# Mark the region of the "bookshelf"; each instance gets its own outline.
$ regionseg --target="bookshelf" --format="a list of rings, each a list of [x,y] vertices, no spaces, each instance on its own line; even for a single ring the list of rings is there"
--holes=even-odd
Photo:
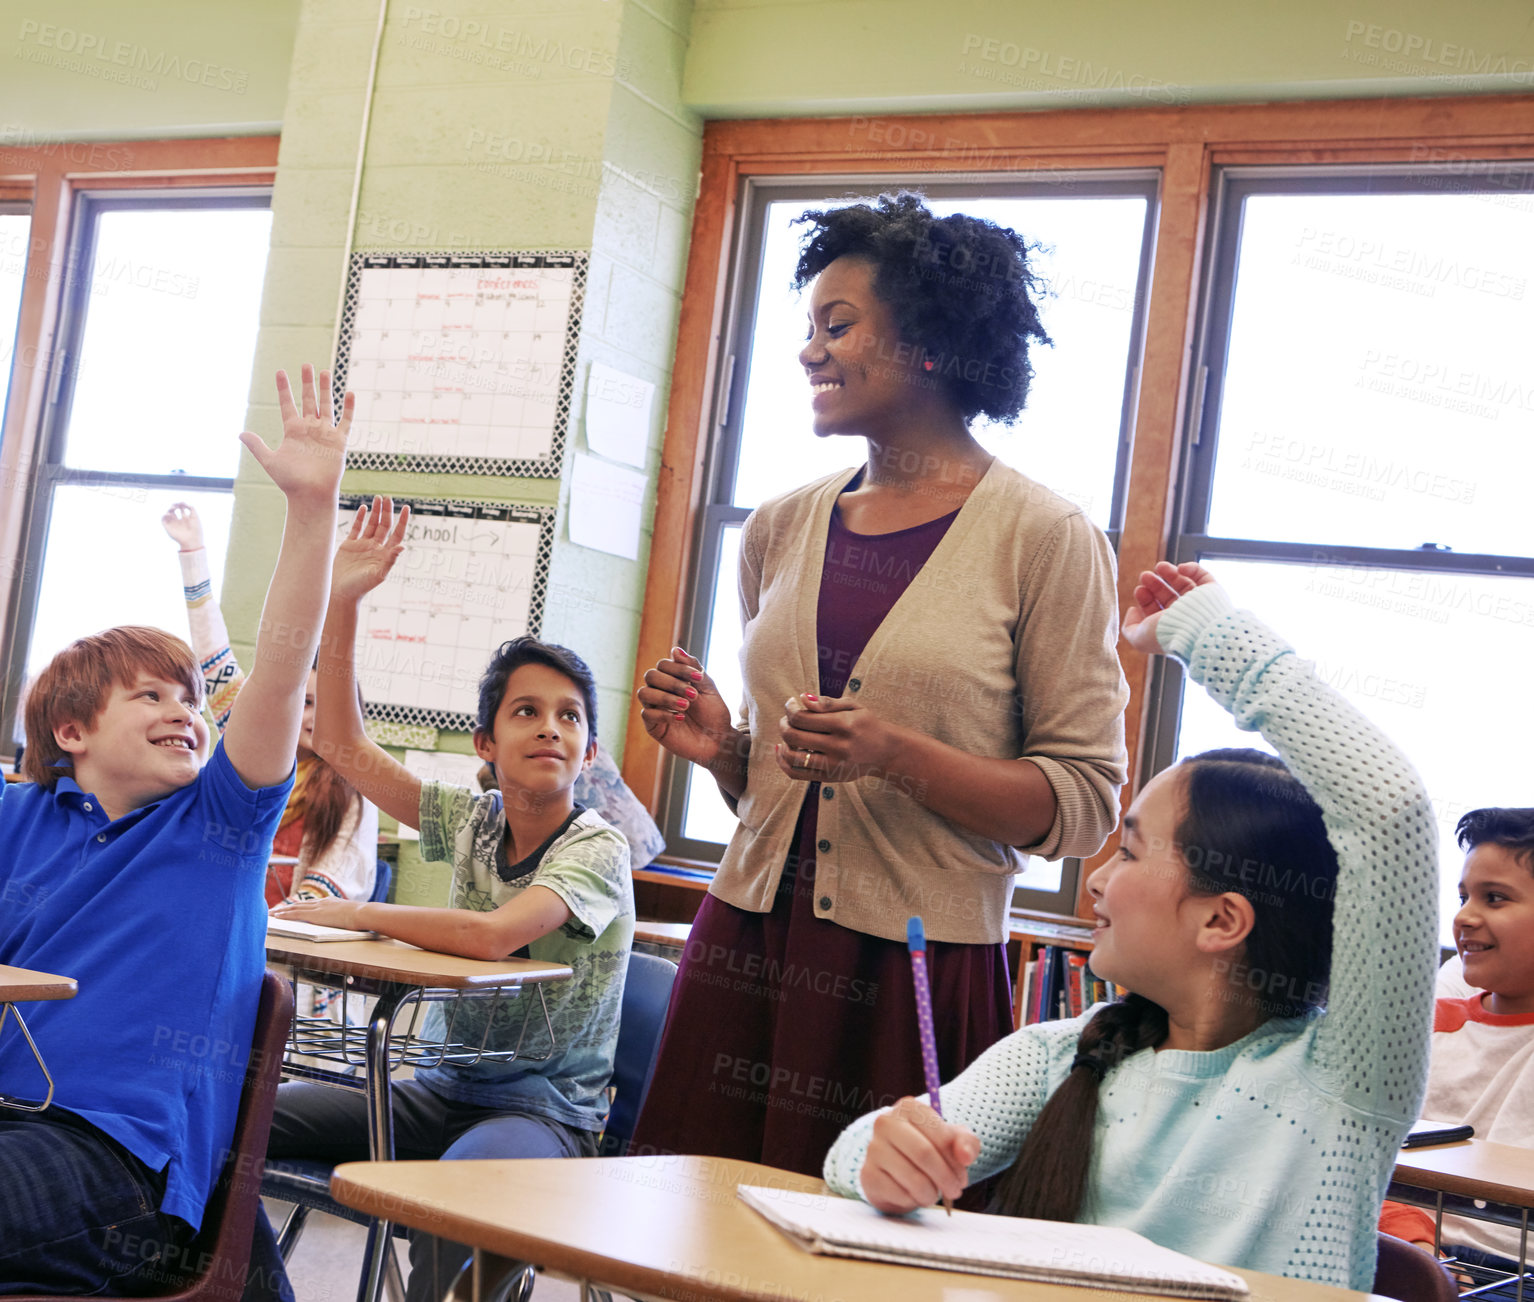
[[[1093,946],[1093,929],[1083,923],[1033,917],[1014,913],[1011,919],[1008,937],[1019,945],[1013,997],[1014,1028],[1035,1021],[1074,1015],[1102,997],[1113,997],[1112,987],[1104,988],[1105,983],[1093,981],[1085,966]],[[1037,980],[1042,969],[1047,985],[1041,990]]]

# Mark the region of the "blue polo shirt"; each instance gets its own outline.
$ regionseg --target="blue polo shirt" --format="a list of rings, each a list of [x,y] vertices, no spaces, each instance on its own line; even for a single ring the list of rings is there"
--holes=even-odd
[[[122,1144],[152,1169],[168,1172],[162,1210],[197,1228],[233,1135],[264,966],[264,880],[271,842],[293,781],[253,791],[237,776],[220,743],[194,783],[114,821],[68,776],[51,790],[28,784],[6,786],[0,804],[0,962],[73,977],[80,988],[74,1000],[26,1004],[24,1014],[55,1082],[54,1105],[81,1116]],[[46,1086],[21,1035],[0,1035],[0,1091],[40,1098]]]

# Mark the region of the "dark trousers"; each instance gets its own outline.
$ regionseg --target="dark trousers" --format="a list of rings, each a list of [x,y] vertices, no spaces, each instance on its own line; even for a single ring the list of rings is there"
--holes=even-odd
[[[183,1221],[159,1213],[166,1180],[86,1120],[55,1107],[38,1114],[0,1112],[0,1294],[48,1293],[87,1296],[110,1293],[132,1296],[168,1292],[181,1276],[183,1251],[192,1235]]]
[[[544,1118],[456,1102],[442,1097],[417,1081],[400,1081],[392,1087],[395,1156],[401,1160],[574,1157],[595,1155],[596,1134]],[[368,1159],[367,1102],[361,1093],[304,1082],[291,1082],[281,1085],[268,1148],[268,1159],[305,1158],[336,1162]],[[438,1302],[472,1254],[471,1248],[419,1231],[410,1232],[410,1275],[407,1285],[407,1302]]]

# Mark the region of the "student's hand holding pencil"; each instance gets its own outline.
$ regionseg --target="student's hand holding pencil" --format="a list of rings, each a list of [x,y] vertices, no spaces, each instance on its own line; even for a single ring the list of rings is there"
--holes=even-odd
[[[870,1204],[882,1213],[901,1214],[936,1203],[942,1198],[957,1199],[968,1185],[968,1167],[979,1157],[980,1141],[968,1128],[946,1122],[923,1101],[906,1096],[875,1120],[870,1144],[861,1171],[861,1187]]]

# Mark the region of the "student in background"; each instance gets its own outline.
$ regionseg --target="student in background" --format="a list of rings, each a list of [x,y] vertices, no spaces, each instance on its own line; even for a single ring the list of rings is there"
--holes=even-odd
[[[263,883],[272,834],[289,795],[304,692],[328,592],[336,503],[353,403],[347,393],[340,423],[332,424],[330,377],[304,366],[301,411],[282,372],[276,378],[284,435],[274,450],[249,433],[240,439],[286,498],[287,516],[247,684],[208,763],[202,675],[188,646],[160,630],[127,626],[79,640],[53,658],[28,696],[26,784],[0,790],[0,963],[66,974],[80,984],[76,998],[29,1007],[28,1018],[57,1087],[51,1108],[35,1114],[0,1109],[0,1293],[169,1294],[207,1245],[192,1242],[230,1143],[251,1043],[264,963]],[[41,1078],[20,1035],[0,1037],[0,1090],[24,1096],[41,1093]],[[286,1288],[279,1261],[264,1286],[273,1293]]]
[[[1467,997],[1442,997],[1442,976],[1435,1013],[1427,1091],[1421,1111],[1424,1119],[1473,1125],[1477,1139],[1534,1149],[1534,808],[1484,808],[1465,814],[1456,829],[1460,847],[1467,852],[1459,885],[1461,907],[1453,922],[1456,947],[1470,991]],[[1521,1231],[1468,1218],[1445,1215],[1441,1234],[1446,1252],[1468,1262],[1515,1272]],[[1433,1251],[1434,1218],[1420,1209],[1387,1202],[1378,1228]]]
[[[408,507],[392,526],[388,499],[359,515],[335,556],[332,594],[322,643],[315,747],[386,812],[420,831],[422,858],[453,863],[451,908],[426,908],[333,899],[282,904],[275,913],[321,924],[369,929],[432,950],[495,961],[516,953],[571,966],[573,977],[545,987],[554,1044],[536,1014],[528,1021],[523,1060],[425,1069],[393,1087],[395,1152],[404,1159],[591,1156],[605,1116],[634,918],[628,847],[621,834],[573,800],[572,787],[596,747],[596,687],[589,669],[572,651],[525,636],[501,645],[481,678],[475,752],[496,769],[498,790],[484,794],[418,779],[366,736],[357,702],[353,663],[360,599],[383,580],[402,550]],[[367,1101],[362,1095],[308,1083],[282,1085],[268,1149],[271,1156],[354,1160],[368,1157]],[[472,1252],[417,1231],[411,1235],[409,1302],[441,1298]],[[495,1049],[516,1048],[527,1012],[521,1003],[484,1028],[487,1004],[470,1000],[455,1013],[454,1038]],[[441,1005],[433,1005],[425,1035],[443,1028]]]
[[[1258,730],[1283,760],[1252,750],[1215,751],[1189,759],[1151,779],[1126,814],[1120,852],[1087,880],[1096,918],[1093,970],[1136,994],[1075,1019],[1029,1025],[1001,1042],[940,1092],[944,1119],[912,1097],[851,1125],[826,1156],[825,1179],[838,1192],[898,1213],[958,1194],[970,1181],[1003,1171],[996,1208],[1004,1214],[1122,1226],[1203,1260],[1367,1291],[1374,1275],[1377,1214],[1403,1135],[1419,1114],[1436,952],[1436,830],[1424,786],[1403,754],[1261,622],[1237,610],[1202,566],[1162,564],[1141,576],[1123,633],[1138,652],[1173,654],[1243,728]]]
[[[305,691],[303,722],[299,737],[294,786],[273,843],[273,853],[289,861],[273,863],[265,892],[268,907],[285,899],[370,898],[376,874],[378,827],[377,808],[312,751],[316,675],[311,669]],[[178,543],[193,648],[200,664],[210,708],[221,733],[245,679],[235,658],[220,607],[213,596],[201,522],[193,506],[175,502],[160,521],[170,537]]]

